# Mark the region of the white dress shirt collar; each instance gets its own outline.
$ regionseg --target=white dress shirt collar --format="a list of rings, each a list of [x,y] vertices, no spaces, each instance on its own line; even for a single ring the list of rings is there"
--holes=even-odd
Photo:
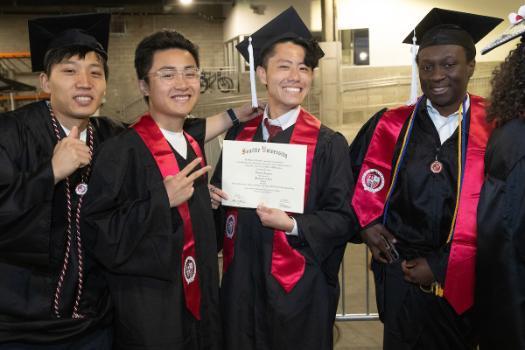
[[[458,124],[461,119],[459,115],[459,110],[455,112],[448,116],[442,116],[436,108],[432,105],[431,101],[427,97],[426,104],[428,114],[434,125],[439,135],[441,144],[442,144],[449,138],[453,135],[458,126]],[[465,112],[470,108],[470,98],[467,93],[467,99],[465,105]]]
[[[297,120],[301,107],[302,106],[297,106],[297,107],[274,119],[269,118],[268,104],[264,110],[262,128],[263,138],[265,141],[268,140],[269,134],[264,124],[264,119],[268,119],[270,124],[270,125],[274,125],[279,126],[284,130],[294,125]]]

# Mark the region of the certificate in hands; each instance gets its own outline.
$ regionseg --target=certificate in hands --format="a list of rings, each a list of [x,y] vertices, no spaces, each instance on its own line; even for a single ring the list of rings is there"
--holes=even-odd
[[[261,203],[268,207],[280,209],[287,212],[303,213],[307,146],[305,145],[236,141],[225,140],[223,144],[222,163],[222,190],[227,193],[229,199],[221,201],[224,206],[255,208]]]

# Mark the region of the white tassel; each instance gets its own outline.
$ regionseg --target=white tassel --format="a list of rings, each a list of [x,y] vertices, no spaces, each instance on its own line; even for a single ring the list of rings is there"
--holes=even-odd
[[[412,59],[411,85],[410,88],[410,95],[409,99],[406,104],[409,105],[415,104],[417,101],[419,91],[418,88],[418,69],[416,61],[417,51],[418,53],[418,47],[416,44],[417,41],[415,29],[414,34],[412,39],[413,43],[411,47]]]
[[[254,60],[254,56],[252,43],[252,39],[253,38],[249,37],[249,41],[248,50],[249,58],[250,80],[251,91],[252,107],[257,109],[258,105],[256,89],[256,86]]]

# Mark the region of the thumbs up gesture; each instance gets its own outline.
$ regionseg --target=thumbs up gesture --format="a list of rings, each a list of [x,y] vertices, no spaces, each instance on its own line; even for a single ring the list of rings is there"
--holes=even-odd
[[[54,148],[52,160],[51,159],[55,183],[56,184],[64,179],[73,173],[78,169],[87,165],[91,162],[91,156],[89,148],[80,138],[80,132],[77,126],[74,126],[67,137],[59,141]]]

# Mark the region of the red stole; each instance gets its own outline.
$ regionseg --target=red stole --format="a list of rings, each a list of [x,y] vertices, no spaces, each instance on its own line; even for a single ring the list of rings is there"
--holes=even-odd
[[[484,157],[488,140],[493,130],[493,125],[487,123],[486,118],[484,100],[480,97],[471,95],[471,110],[468,143],[466,153],[465,167],[461,189],[458,211],[447,268],[445,280],[444,296],[459,315],[471,308],[474,302],[475,274],[475,267],[477,244],[477,210],[480,193],[484,178]]]
[[[284,231],[274,230],[271,269],[271,273],[288,294],[291,291],[303,275],[305,268],[305,258],[297,251],[289,245]],[[321,124],[319,120],[301,108],[289,144],[301,144],[307,146],[306,166],[305,183],[305,206],[308,196],[314,155]],[[223,270],[225,273],[233,259],[234,253],[234,245],[237,232],[237,208],[228,208],[226,215],[226,229],[223,247]],[[236,138],[236,140],[243,141],[251,141],[253,138],[263,118],[260,116],[246,123],[243,129]]]
[[[375,130],[370,143],[357,180],[352,201],[352,205],[359,221],[360,227],[365,227],[382,215],[386,199],[391,181],[394,150],[401,131],[405,122],[410,116],[416,106],[412,105],[410,106],[405,106],[385,112],[378,123]]]
[[[470,118],[468,142],[466,153],[465,167],[461,190],[456,224],[453,236],[447,268],[444,293],[445,297],[459,315],[473,306],[477,226],[476,228],[476,211],[484,175],[484,157],[486,145],[493,127],[485,122],[485,109],[482,97],[470,95]],[[352,200],[352,205],[361,226],[365,227],[383,214],[386,198],[390,185],[394,150],[403,126],[413,110],[415,106],[406,106],[386,112],[379,121],[373,135],[362,166]]]
[[[176,207],[183,221],[184,243],[182,255],[182,270],[183,284],[186,306],[196,319],[200,320],[200,311],[201,293],[199,283],[199,278],[196,260],[195,243],[191,217],[188,203],[185,202]],[[152,117],[147,112],[137,123],[132,126],[141,138],[151,153],[159,169],[163,178],[170,175],[175,176],[180,170],[176,158],[170,146]],[[184,134],[196,155],[202,159],[201,166],[205,167],[205,161],[199,145],[195,139],[185,132]]]

